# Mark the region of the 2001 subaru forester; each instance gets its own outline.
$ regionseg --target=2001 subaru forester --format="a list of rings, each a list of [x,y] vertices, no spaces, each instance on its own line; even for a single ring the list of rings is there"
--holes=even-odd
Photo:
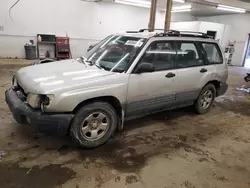
[[[141,30],[137,32],[128,32],[109,36],[94,46],[88,52],[87,56],[73,60],[67,60],[26,67],[19,70],[13,78],[12,88],[6,91],[6,100],[15,118],[18,123],[29,123],[38,127],[39,131],[53,131],[63,134],[69,133],[77,143],[83,147],[89,148],[96,147],[106,142],[117,128],[122,129],[124,120],[140,117],[149,114],[170,109],[193,105],[198,113],[202,114],[208,112],[213,102],[214,98],[225,93],[228,87],[226,83],[228,76],[228,70],[218,42],[204,34],[173,31],[162,33],[148,32]]]

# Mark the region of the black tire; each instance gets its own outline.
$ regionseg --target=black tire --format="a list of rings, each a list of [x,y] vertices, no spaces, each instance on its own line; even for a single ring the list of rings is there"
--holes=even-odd
[[[196,113],[199,114],[204,114],[208,112],[210,111],[208,110],[210,110],[214,100],[216,96],[216,89],[214,85],[212,84],[207,84],[202,90],[199,95],[194,105]],[[212,97],[212,101],[208,107],[204,109],[201,104],[201,101],[203,96],[207,91],[211,91],[213,96]]]
[[[73,120],[70,131],[70,135],[76,143],[82,147],[87,148],[94,148],[102,145],[106,143],[113,134],[116,129],[117,123],[118,123],[118,119],[117,114],[115,110],[109,103],[105,102],[93,102],[82,107],[76,114]],[[82,124],[87,117],[91,114],[97,112],[97,111],[103,113],[107,118],[109,123],[107,129],[105,133],[100,139],[94,140],[89,140],[84,137],[82,131]]]
[[[250,82],[250,75],[249,75],[244,78],[246,82]]]

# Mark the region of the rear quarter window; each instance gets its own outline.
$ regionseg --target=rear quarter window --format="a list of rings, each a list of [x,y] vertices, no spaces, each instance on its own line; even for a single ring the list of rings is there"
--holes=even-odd
[[[202,42],[202,46],[206,55],[206,57],[208,61],[209,64],[222,64],[223,62],[223,57],[220,49],[218,45],[219,44],[213,43],[206,43]]]

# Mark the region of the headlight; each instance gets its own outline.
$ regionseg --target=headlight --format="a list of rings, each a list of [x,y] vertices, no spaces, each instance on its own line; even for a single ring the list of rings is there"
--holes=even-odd
[[[14,90],[17,86],[18,86],[15,74],[12,78],[12,86]]]
[[[27,97],[27,102],[31,107],[36,108],[41,108],[43,110],[50,104],[50,100],[55,97],[53,96],[55,95],[49,95],[51,94],[47,95],[35,94],[29,93]]]
[[[44,95],[43,98],[43,102],[42,100],[41,107],[42,111],[45,111],[48,106],[49,106],[50,102],[54,97],[54,95],[50,94],[46,95]]]
[[[29,93],[27,97],[27,102],[31,107],[36,108],[40,108],[41,106],[42,95],[35,94]]]

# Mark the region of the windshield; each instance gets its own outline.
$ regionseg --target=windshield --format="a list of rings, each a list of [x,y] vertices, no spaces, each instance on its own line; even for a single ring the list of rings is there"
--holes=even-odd
[[[146,39],[139,38],[127,36],[112,35],[108,37],[98,44],[91,50],[89,52],[87,56],[87,60],[90,61],[99,67],[104,69],[108,71],[117,72],[123,72],[127,70],[136,56],[139,51],[140,48],[144,43]]]

